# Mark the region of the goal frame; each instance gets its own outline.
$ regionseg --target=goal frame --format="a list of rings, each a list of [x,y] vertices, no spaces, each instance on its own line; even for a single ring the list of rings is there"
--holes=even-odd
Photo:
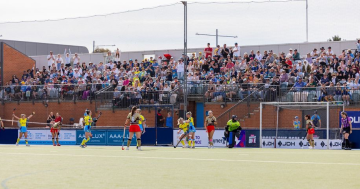
[[[279,116],[279,107],[292,106],[301,105],[305,105],[309,107],[315,106],[318,107],[326,107],[326,114],[327,116],[326,121],[327,125],[326,129],[326,133],[327,149],[329,149],[329,143],[330,127],[329,123],[330,123],[329,119],[330,113],[330,106],[331,102],[260,102],[260,129],[259,133],[260,137],[260,148],[262,148],[261,143],[262,145],[262,125],[263,109],[263,105],[271,105],[276,107],[277,115],[277,121],[276,130],[278,130],[278,126],[279,120],[278,122]],[[342,103],[343,111],[345,111],[345,105],[343,104]],[[336,103],[341,102],[339,101],[333,101]]]

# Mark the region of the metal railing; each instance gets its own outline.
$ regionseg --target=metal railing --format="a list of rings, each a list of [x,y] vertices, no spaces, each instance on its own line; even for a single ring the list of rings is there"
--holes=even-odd
[[[360,101],[360,87],[343,87],[345,86],[337,87],[332,87],[326,86],[328,87],[296,87],[286,88],[284,91],[280,90],[280,97],[281,95],[280,101],[285,102],[306,102],[327,101],[350,101],[350,103],[358,104]]]
[[[112,108],[113,110],[123,108],[128,108],[135,105],[143,105],[166,104],[170,104],[175,106],[179,106],[179,96],[177,91],[102,91],[101,93],[95,94],[95,106],[96,110],[99,108]]]
[[[246,97],[238,102],[226,111],[217,117],[217,123],[219,127],[225,127],[227,122],[231,119],[232,115],[236,115],[238,118],[238,120],[242,120],[247,118],[250,117],[251,113],[256,109],[258,105],[256,104],[252,105],[250,104],[251,96],[255,94],[260,92],[260,91],[264,90],[265,86],[263,86],[253,91]]]
[[[3,103],[11,101],[16,101],[20,103],[22,101],[32,101],[33,103],[39,101],[58,101],[60,104],[60,101],[73,101],[75,102],[79,100],[90,100],[94,99],[95,92],[109,87],[109,84],[89,83],[91,84],[60,84],[38,85],[9,85],[0,87],[0,99]]]

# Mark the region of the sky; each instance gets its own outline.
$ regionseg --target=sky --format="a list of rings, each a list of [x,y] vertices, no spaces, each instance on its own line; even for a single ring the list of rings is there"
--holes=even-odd
[[[41,0],[13,0],[11,1],[2,1],[0,8],[0,31],[1,39],[39,42],[85,46],[91,51],[93,41],[98,45],[115,45],[115,47],[105,47],[113,50],[118,48],[122,51],[156,50],[163,49],[183,49],[183,5],[176,0],[133,0],[129,1],[109,0],[105,1],[83,0],[53,0],[49,1]],[[306,41],[306,1],[273,2],[271,0],[265,3],[246,3],[250,0],[232,0],[238,3],[225,3],[231,1],[219,0],[220,4],[201,4],[193,2],[209,2],[213,0],[188,1],[188,48],[205,47],[207,42],[215,46],[215,37],[198,36],[194,33],[203,33],[214,34],[217,28],[220,35],[239,36],[235,38],[219,38],[219,44],[233,45],[236,41],[240,45],[257,45],[268,44],[297,43]],[[308,0],[309,8],[309,42],[316,42],[325,41],[334,35],[338,35],[347,40],[354,40],[359,37],[360,21],[359,0]],[[78,19],[69,19],[60,21],[7,23],[12,22],[69,18],[105,14],[171,4],[178,3],[172,6],[104,16]],[[263,2],[266,0],[252,0],[256,2]]]

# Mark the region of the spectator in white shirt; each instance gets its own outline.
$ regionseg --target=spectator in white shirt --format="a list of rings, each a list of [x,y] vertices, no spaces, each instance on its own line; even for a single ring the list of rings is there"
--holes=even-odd
[[[76,67],[74,71],[76,72],[73,73],[73,77],[77,79],[78,78],[79,78],[81,74],[77,68]]]
[[[238,57],[240,57],[240,46],[239,48],[238,43],[235,43],[235,47],[233,47],[232,52],[233,52],[233,56]]]
[[[63,63],[63,60],[60,54],[58,54],[56,60],[57,71],[58,70],[62,69],[61,68],[61,64]]]
[[[317,53],[317,49],[315,47],[314,49],[310,54],[310,55],[313,59],[318,57],[320,55]]]
[[[50,55],[47,56],[49,71],[52,65],[55,61],[55,56],[54,56],[52,51],[50,51]]]
[[[263,57],[260,52],[259,50],[258,50],[255,56],[255,58],[259,61],[261,61]]]
[[[328,52],[327,50],[326,55],[331,56],[335,53],[332,51],[332,50],[330,46],[328,48]]]
[[[289,52],[286,57],[289,57],[291,60],[293,56],[293,49],[291,48],[290,47]]]
[[[73,64],[75,65],[79,63],[80,62],[80,58],[76,52],[73,58]]]
[[[184,64],[182,59],[180,59],[177,65],[176,70],[177,68],[177,73],[178,79],[182,79],[184,75]]]
[[[66,48],[64,52],[65,61],[65,65],[66,67],[70,67],[71,65],[71,52],[69,47],[69,53],[66,53]]]

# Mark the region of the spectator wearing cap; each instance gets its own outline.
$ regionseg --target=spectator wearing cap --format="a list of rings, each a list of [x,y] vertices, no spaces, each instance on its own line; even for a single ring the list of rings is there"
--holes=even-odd
[[[204,50],[205,57],[208,58],[209,56],[212,57],[212,54],[213,50],[210,45],[210,43],[207,43],[207,46]]]
[[[300,54],[297,49],[295,49],[293,54],[292,57],[294,61],[300,60],[301,58],[300,59]]]
[[[55,56],[54,56],[52,51],[49,52],[51,53],[47,56],[48,64],[49,69],[50,69],[52,65],[55,61]]]
[[[291,48],[290,47],[289,52],[286,56],[287,57],[291,57],[292,59],[293,55],[293,49]]]

